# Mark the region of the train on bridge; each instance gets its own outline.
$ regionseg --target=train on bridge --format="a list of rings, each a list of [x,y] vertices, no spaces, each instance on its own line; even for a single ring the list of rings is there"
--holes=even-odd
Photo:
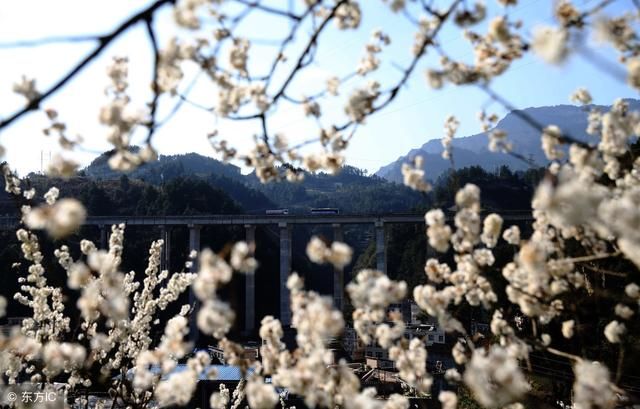
[[[312,215],[336,215],[340,214],[339,208],[333,208],[325,207],[323,208],[311,208],[309,212]],[[265,213],[267,215],[289,215],[290,212],[288,208],[283,208],[281,209],[267,209]]]

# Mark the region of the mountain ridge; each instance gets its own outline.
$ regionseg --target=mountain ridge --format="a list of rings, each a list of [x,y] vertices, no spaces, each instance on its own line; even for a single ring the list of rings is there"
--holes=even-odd
[[[454,138],[452,144],[454,161],[456,168],[479,166],[488,171],[493,171],[504,165],[516,171],[529,168],[528,164],[508,154],[491,152],[488,148],[488,134],[496,128],[507,132],[507,140],[513,144],[513,152],[518,153],[541,167],[548,163],[540,144],[540,132],[522,118],[522,113],[544,126],[553,124],[559,126],[563,133],[581,141],[589,143],[597,142],[597,138],[587,134],[588,114],[593,107],[605,111],[611,107],[600,105],[577,106],[566,104],[531,107],[510,112],[497,123],[495,127],[488,131],[466,136]],[[407,154],[399,156],[395,161],[380,167],[374,174],[394,182],[402,182],[401,168],[403,163],[410,162],[417,155],[423,156],[426,173],[429,179],[434,180],[451,168],[451,162],[440,157],[443,150],[440,138],[429,140],[419,147],[411,149]],[[640,100],[627,99],[631,109],[640,109]]]

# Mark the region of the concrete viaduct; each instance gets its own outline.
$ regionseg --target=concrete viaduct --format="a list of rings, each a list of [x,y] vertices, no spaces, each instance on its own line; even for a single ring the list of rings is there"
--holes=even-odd
[[[343,241],[342,225],[356,224],[372,226],[375,230],[376,268],[386,273],[385,226],[392,224],[413,223],[424,223],[424,214],[394,213],[390,214],[360,215],[341,214],[331,215],[210,215],[184,216],[95,216],[86,218],[84,226],[97,226],[100,230],[100,248],[107,248],[110,226],[117,224],[160,227],[161,237],[164,241],[162,260],[162,268],[166,268],[169,264],[170,233],[171,227],[187,227],[189,231],[189,250],[200,251],[200,229],[204,226],[220,225],[225,226],[244,226],[246,234],[246,241],[252,248],[255,244],[255,227],[261,225],[277,225],[279,230],[280,255],[279,272],[279,307],[280,319],[284,327],[290,325],[291,315],[289,304],[289,294],[286,283],[291,270],[291,230],[293,225],[332,225],[335,241]],[[253,330],[255,318],[255,276],[248,274],[245,281],[245,315],[244,330],[248,332]],[[342,309],[343,304],[343,290],[344,284],[343,271],[335,270],[333,280],[333,296],[336,308]],[[532,221],[531,211],[514,211],[501,214],[506,222]],[[18,224],[16,217],[0,217],[0,229],[16,228]],[[453,217],[453,213],[447,215],[447,220],[451,221]],[[194,262],[192,266],[193,271],[197,271],[197,266]]]

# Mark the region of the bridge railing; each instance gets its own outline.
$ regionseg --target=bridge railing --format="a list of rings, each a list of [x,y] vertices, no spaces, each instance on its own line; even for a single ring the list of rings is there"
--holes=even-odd
[[[280,223],[295,224],[329,224],[333,223],[344,224],[397,223],[424,223],[424,215],[420,213],[396,213],[344,214],[323,215],[315,214],[300,215],[296,214],[282,215],[250,214],[221,214],[178,216],[138,216],[134,215],[120,216],[89,216],[83,225],[103,226],[122,223],[132,225],[235,225],[258,224],[276,224]],[[500,213],[505,221],[528,221],[532,220],[531,210],[512,210]],[[18,227],[19,219],[15,216],[0,216],[0,229],[8,229]],[[446,211],[447,221],[453,221],[454,211]],[[491,212],[483,211],[482,216]]]

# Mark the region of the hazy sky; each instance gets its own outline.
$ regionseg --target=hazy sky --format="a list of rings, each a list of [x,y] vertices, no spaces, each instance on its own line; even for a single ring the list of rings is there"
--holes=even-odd
[[[473,87],[447,87],[437,92],[428,88],[423,73],[428,66],[437,67],[438,56],[431,52],[419,66],[410,82],[393,104],[377,114],[360,127],[348,151],[348,163],[372,172],[430,139],[440,137],[446,116],[455,112],[461,122],[459,137],[479,132],[476,114],[488,99]],[[44,106],[56,108],[67,123],[70,135],[78,134],[84,136],[86,151],[74,153],[74,158],[85,165],[98,153],[110,147],[104,141],[106,131],[97,121],[99,108],[107,101],[103,91],[108,82],[104,69],[113,56],[129,56],[132,104],[142,107],[150,98],[149,86],[152,72],[152,58],[144,27],[139,24],[113,44],[72,82],[47,102]],[[413,41],[413,27],[402,17],[394,14],[379,0],[361,0],[364,18],[358,31],[340,32],[334,26],[322,36],[317,62],[292,84],[291,95],[297,97],[322,90],[326,80],[332,73],[343,74],[354,69],[373,30],[378,27],[392,36],[392,45],[381,54],[383,66],[371,77],[389,85],[400,75],[396,65],[405,66],[411,61],[410,47]],[[84,1],[76,0],[22,0],[0,2],[0,43],[62,35],[99,34],[108,32],[127,17],[151,2],[139,0]],[[573,56],[563,67],[549,67],[532,57],[517,62],[491,86],[520,108],[567,103],[569,95],[578,87],[588,85],[596,103],[609,104],[617,97],[637,97],[631,89],[607,76],[578,56]],[[93,43],[47,45],[35,48],[0,48],[3,75],[0,79],[0,116],[6,116],[17,110],[24,102],[10,90],[23,74],[37,79],[38,89],[46,89],[94,47]],[[214,157],[205,135],[216,128],[242,151],[248,147],[253,136],[259,130],[258,123],[216,122],[211,114],[186,105],[172,121],[157,133],[154,144],[162,154],[194,152]],[[43,113],[32,113],[1,133],[0,142],[7,150],[6,159],[21,173],[40,169],[40,156],[57,151],[56,142],[43,136],[41,130],[48,124]],[[316,127],[302,116],[299,107],[284,105],[273,114],[269,121],[270,133],[283,132],[291,141],[303,140],[316,135]],[[239,27],[243,35],[253,40],[283,38],[288,31],[287,22],[254,13]],[[552,0],[522,0],[509,12],[511,17],[526,18],[528,28],[541,24],[551,24]],[[458,30],[444,30],[440,38],[442,46],[454,57],[472,59],[471,51]],[[251,55],[250,72],[259,75],[267,70],[273,47],[254,40],[252,44],[257,53]],[[155,25],[162,46],[176,33],[169,7],[157,14]],[[214,90],[205,79],[198,81],[190,98],[208,106],[215,105]],[[342,110],[344,103],[339,97],[321,106],[328,115],[325,125]],[[632,7],[631,0],[619,0],[606,9],[604,13],[615,14]],[[160,106],[159,119],[170,110],[175,101],[164,96]],[[300,36],[289,55],[294,61],[305,39]],[[594,49],[604,58],[612,59],[614,54],[606,46]],[[275,0],[263,2],[284,9],[289,0]],[[196,70],[186,66],[185,82],[189,82]],[[505,113],[496,103],[488,106],[489,112]],[[342,96],[359,83],[353,81],[342,90]],[[594,0],[575,0],[579,6],[593,4]],[[498,10],[494,0],[487,0],[490,10]],[[211,38],[211,26],[201,33]],[[279,78],[289,71],[284,65]],[[484,24],[474,29],[483,33]]]

